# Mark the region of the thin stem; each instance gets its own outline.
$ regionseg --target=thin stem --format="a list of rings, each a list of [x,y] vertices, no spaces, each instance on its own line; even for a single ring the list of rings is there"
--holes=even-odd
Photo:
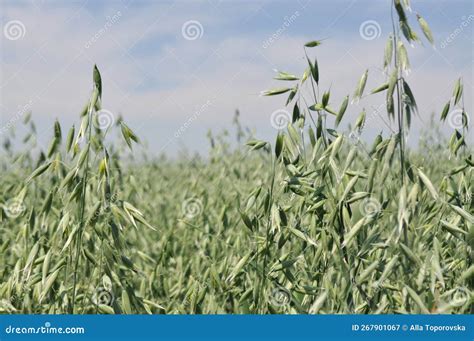
[[[461,121],[463,125],[463,136],[466,140],[467,129],[465,128],[467,128],[464,124],[465,107],[464,98],[464,90],[461,97],[462,105]],[[467,157],[467,144],[465,139],[463,149],[464,153],[464,157]],[[461,85],[464,86],[463,78],[461,76]]]
[[[404,127],[403,110],[401,100],[401,92],[399,83],[401,78],[400,75],[400,68],[398,64],[397,52],[398,54],[397,48],[399,37],[398,31],[395,27],[395,23],[393,15],[393,8],[395,4],[394,0],[393,0],[391,10],[391,18],[393,33],[393,39],[394,61],[394,67],[396,68],[397,74],[396,88],[397,94],[397,115],[398,127],[399,141],[400,147],[399,149],[400,161],[401,181],[403,186],[405,183],[405,173],[404,138]]]
[[[316,103],[318,103],[318,96],[316,93],[316,90],[314,85],[314,81],[312,75],[312,73],[310,78],[312,91],[315,102]],[[324,120],[322,130],[322,135],[323,141],[325,146],[327,146],[326,135],[325,136],[326,120],[326,115],[324,115]],[[321,117],[321,113],[320,110],[317,110],[318,118]],[[304,50],[307,60],[309,60],[306,50],[305,48]],[[318,93],[319,95],[319,86],[318,88]]]
[[[266,229],[266,237],[264,253],[264,258],[263,263],[262,274],[260,283],[259,296],[261,297],[263,293],[264,286],[266,278],[266,271],[268,260],[268,252],[270,244],[269,237],[270,237],[271,217],[271,210],[273,203],[273,194],[275,179],[276,168],[277,158],[272,156],[273,165],[272,170],[272,176],[270,190],[270,197],[268,211],[268,217]],[[262,313],[264,313],[263,306],[262,308]]]
[[[81,199],[79,211],[80,227],[77,233],[76,240],[76,257],[74,266],[73,279],[73,285],[72,300],[71,304],[70,313],[73,314],[74,312],[76,293],[77,279],[82,241],[82,235],[85,224],[84,218],[85,212],[85,205],[87,186],[89,167],[90,144],[92,133],[92,114],[94,109],[92,103],[91,103],[88,115],[89,115],[88,122],[88,130],[87,143],[88,141],[87,149],[88,149],[85,162],[84,178],[83,179],[81,195]]]

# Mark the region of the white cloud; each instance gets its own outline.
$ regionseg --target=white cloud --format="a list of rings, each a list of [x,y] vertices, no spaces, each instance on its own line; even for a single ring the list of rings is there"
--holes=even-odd
[[[104,85],[104,107],[117,114],[122,113],[126,119],[158,149],[167,143],[177,129],[185,122],[209,99],[213,102],[183,134],[182,141],[199,146],[205,143],[204,131],[209,128],[216,129],[228,125],[236,108],[240,109],[243,123],[256,128],[267,139],[274,134],[269,121],[271,113],[282,106],[284,98],[264,98],[257,96],[261,90],[278,86],[278,82],[272,80],[274,68],[296,73],[303,73],[306,63],[302,46],[308,38],[293,34],[290,28],[266,49],[262,48],[262,43],[268,36],[267,32],[243,33],[225,37],[216,33],[224,23],[224,19],[197,6],[187,12],[183,3],[178,3],[176,9],[168,4],[156,4],[152,11],[148,6],[126,9],[123,4],[111,2],[111,6],[104,9],[100,21],[79,5],[42,10],[37,8],[8,8],[5,18],[21,18],[28,30],[24,40],[8,41],[2,38],[2,120],[6,122],[33,97],[33,112],[40,121],[40,129],[50,133],[49,123],[56,117],[69,123],[76,117],[90,94],[92,66],[96,62],[101,69]],[[383,37],[370,42],[363,40],[357,32],[343,36],[335,35],[313,51],[317,53],[321,77],[321,91],[331,89],[331,99],[337,108],[344,95],[353,93],[354,88],[365,69],[370,68],[367,90],[380,84],[384,77],[381,70],[384,41]],[[464,74],[466,82],[473,83],[468,67],[447,66],[443,57],[429,48],[408,49],[412,57],[413,73],[408,79],[417,98],[424,122],[433,110],[439,111],[450,95],[452,85],[458,74]],[[204,29],[203,37],[195,42],[181,38],[181,25],[187,20],[197,18],[202,22]],[[376,96],[350,107],[343,125],[355,118],[361,109],[381,104],[381,96]],[[371,134],[387,129],[381,121],[372,120],[367,128]],[[414,119],[413,131],[418,131],[424,124]],[[122,14],[109,26],[105,26],[118,11]],[[472,100],[466,95],[466,107],[472,112]],[[460,51],[453,46],[449,52],[456,54]],[[87,49],[91,38],[99,36]],[[248,4],[241,12],[248,11],[252,5]],[[150,48],[155,43],[160,47]]]

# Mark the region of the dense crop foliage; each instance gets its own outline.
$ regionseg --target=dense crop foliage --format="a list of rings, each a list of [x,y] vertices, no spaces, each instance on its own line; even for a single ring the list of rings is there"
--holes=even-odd
[[[473,313],[474,293],[474,250],[473,183],[474,161],[465,139],[468,129],[468,116],[462,105],[463,92],[462,79],[456,82],[452,97],[440,114],[443,121],[454,107],[461,113],[462,127],[454,131],[447,146],[432,144],[412,152],[404,143],[413,116],[419,109],[404,74],[410,66],[401,35],[410,43],[421,40],[409,25],[404,3],[394,0],[394,9],[400,25],[389,38],[383,61],[388,80],[371,93],[386,98],[387,119],[395,122],[399,130],[387,136],[379,135],[370,146],[360,140],[367,116],[362,112],[348,135],[338,127],[351,100],[363,100],[369,71],[363,74],[353,95],[345,97],[337,110],[333,109],[329,90],[320,89],[323,75],[314,56],[322,42],[313,40],[304,46],[308,65],[302,77],[280,71],[275,79],[292,85],[267,91],[263,95],[288,95],[287,104],[294,116],[281,128],[273,144],[250,137],[246,147],[234,151],[221,138],[211,137],[211,152],[207,158],[142,160],[133,159],[126,149],[137,149],[138,137],[121,119],[115,124],[124,143],[118,143],[100,123],[102,80],[98,69],[94,67],[92,96],[82,112],[79,129],[72,128],[64,137],[59,123],[54,124],[52,145],[38,155],[30,151],[36,133],[29,115],[23,121],[32,131],[24,138],[24,153],[5,143],[1,160],[0,195],[0,311],[10,313],[413,313]],[[424,19],[417,17],[424,34],[430,43],[433,38]],[[245,134],[239,126],[239,140]]]

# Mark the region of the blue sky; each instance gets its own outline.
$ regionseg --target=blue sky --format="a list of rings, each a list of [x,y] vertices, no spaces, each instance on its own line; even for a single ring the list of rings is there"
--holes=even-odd
[[[259,91],[280,86],[273,78],[275,68],[301,75],[305,67],[303,44],[311,39],[325,39],[323,45],[311,52],[317,55],[320,68],[322,90],[331,88],[331,98],[336,108],[346,94],[351,94],[365,69],[369,69],[368,88],[376,87],[386,79],[382,71],[383,46],[391,29],[389,0],[283,1],[151,1],[147,0],[71,1],[3,1],[0,6],[3,34],[1,38],[1,106],[0,123],[3,128],[13,126],[21,133],[20,117],[26,108],[31,109],[38,127],[40,145],[48,143],[53,119],[58,118],[65,128],[77,121],[79,113],[90,94],[92,66],[96,63],[101,71],[104,85],[103,106],[115,120],[121,114],[129,124],[149,145],[151,152],[172,154],[184,147],[194,151],[205,151],[207,147],[206,133],[210,128],[215,132],[230,127],[234,110],[240,109],[242,124],[253,128],[258,138],[273,140],[277,130],[271,125],[272,112],[284,109],[284,99],[260,97]],[[419,13],[429,22],[438,47],[434,49],[423,39],[424,45],[408,48],[412,69],[407,78],[417,98],[421,117],[414,120],[410,141],[415,146],[421,128],[426,125],[432,112],[438,114],[449,97],[455,80],[462,75],[465,85],[465,104],[467,112],[472,113],[474,11],[472,0],[412,1],[411,24],[419,31],[414,13]],[[368,113],[383,104],[383,96],[373,96],[349,107],[342,126],[346,127],[364,107]],[[389,135],[390,129],[378,118],[368,122],[364,136],[369,138],[381,131]],[[374,30],[360,33],[369,23]],[[447,125],[442,129],[446,134],[453,130]],[[18,31],[9,31],[14,22]]]

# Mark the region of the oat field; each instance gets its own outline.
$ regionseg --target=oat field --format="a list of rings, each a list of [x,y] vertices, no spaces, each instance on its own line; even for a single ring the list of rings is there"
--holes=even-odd
[[[36,133],[33,116],[25,113],[22,124],[31,132],[25,136],[4,138],[0,160],[0,313],[64,314],[299,314],[474,313],[474,204],[472,198],[474,183],[474,159],[467,138],[471,132],[469,115],[463,106],[463,80],[454,78],[452,95],[434,116],[437,124],[454,125],[450,136],[421,139],[418,149],[406,146],[406,135],[420,110],[405,75],[410,66],[406,43],[432,43],[431,31],[423,17],[411,19],[412,28],[408,23],[404,3],[393,1],[399,27],[390,35],[381,59],[387,82],[372,90],[365,87],[371,71],[363,73],[353,93],[344,98],[332,98],[330,89],[320,87],[320,78],[329,78],[317,61],[317,50],[324,48],[324,41],[313,40],[302,48],[306,62],[302,74],[276,72],[280,87],[262,92],[262,97],[279,96],[293,116],[285,121],[285,117],[272,117],[279,128],[273,141],[262,141],[241,127],[237,116],[235,130],[240,147],[234,149],[226,136],[211,135],[209,154],[190,158],[142,158],[143,148],[140,138],[126,123],[126,114],[112,126],[101,125],[102,87],[108,85],[96,65],[92,73],[93,90],[74,127],[62,127],[57,121],[51,129],[51,145],[40,153],[32,152]],[[347,122],[349,131],[341,123],[351,101],[363,101],[366,96],[380,96],[387,101],[383,119],[394,123],[398,131],[381,134],[369,143],[364,139],[365,111],[353,122]]]

